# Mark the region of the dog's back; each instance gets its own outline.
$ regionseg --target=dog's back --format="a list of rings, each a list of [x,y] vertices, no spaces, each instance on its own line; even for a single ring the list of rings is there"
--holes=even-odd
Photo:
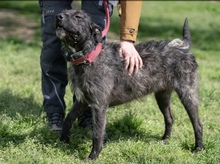
[[[124,63],[123,58],[120,58],[118,53],[120,47],[118,43],[109,43],[105,44],[103,50],[99,56],[91,65],[86,72],[87,76],[87,80],[85,82],[93,83],[95,87],[100,86],[97,88],[91,88],[91,90],[96,90],[97,95],[95,96],[98,101],[100,95],[102,98],[106,97],[105,101],[109,102],[110,106],[119,104],[127,102],[153,92],[156,92],[167,89],[177,90],[182,85],[196,85],[197,77],[196,68],[197,70],[197,64],[194,55],[190,52],[190,48],[191,40],[187,20],[186,18],[184,25],[183,36],[183,40],[177,39],[170,41],[151,41],[146,43],[142,43],[135,45],[135,47],[139,53],[142,58],[144,67],[136,74],[129,76],[127,70],[124,69]],[[98,93],[97,90],[101,90]]]

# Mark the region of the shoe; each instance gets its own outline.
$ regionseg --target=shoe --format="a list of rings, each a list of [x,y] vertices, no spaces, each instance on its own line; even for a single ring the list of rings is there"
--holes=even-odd
[[[49,124],[49,129],[50,131],[54,131],[61,132],[63,128],[63,124],[64,114],[60,113],[47,113],[47,116]]]
[[[91,108],[88,107],[84,113],[79,117],[78,118],[78,123],[79,127],[84,128],[88,128],[86,127],[91,128],[92,128],[92,115]]]

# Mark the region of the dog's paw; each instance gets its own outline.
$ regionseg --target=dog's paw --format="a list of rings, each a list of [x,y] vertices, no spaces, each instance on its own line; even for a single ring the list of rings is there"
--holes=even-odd
[[[62,134],[60,138],[60,141],[63,141],[65,143],[69,143],[70,141],[70,137],[68,135],[64,135]]]
[[[197,147],[191,152],[193,153],[197,153],[203,151],[205,149],[202,147]]]
[[[166,133],[162,138],[163,141],[167,141],[170,137],[170,135],[166,135]]]

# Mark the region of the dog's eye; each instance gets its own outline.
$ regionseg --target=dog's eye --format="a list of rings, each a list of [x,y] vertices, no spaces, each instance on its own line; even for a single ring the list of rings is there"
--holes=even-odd
[[[79,13],[74,14],[74,18],[78,19],[82,19],[82,15],[78,12]]]
[[[78,15],[73,16],[76,18],[82,18]]]

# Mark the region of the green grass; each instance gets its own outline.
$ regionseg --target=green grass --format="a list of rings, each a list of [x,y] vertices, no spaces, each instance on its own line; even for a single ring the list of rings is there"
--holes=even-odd
[[[161,163],[218,164],[220,161],[220,101],[219,97],[220,93],[220,28],[220,2],[160,2],[146,1],[143,5],[138,37],[139,41],[154,39],[160,40],[162,39],[182,38],[182,27],[185,17],[188,17],[193,44],[192,49],[197,59],[199,66],[199,89],[200,101],[199,112],[204,129],[204,142],[205,150],[196,154],[190,153],[194,146],[194,136],[192,127],[188,117],[180,102],[175,94],[173,94],[172,107],[175,118],[172,135],[169,141],[165,142],[160,141],[164,128],[163,118],[152,95],[131,103],[111,108],[108,113],[108,120],[107,129],[109,136],[109,141],[105,146],[97,161],[87,161],[87,163],[113,164],[124,163],[144,163]],[[39,25],[40,17],[38,5],[38,1],[5,1],[0,3],[0,9],[12,9],[18,11],[17,16],[26,16],[38,23],[38,27],[34,28],[36,34],[33,41],[28,43],[24,40],[19,39],[15,36],[10,38],[0,39],[0,163],[6,164],[29,163],[56,163],[54,164],[66,163],[70,164],[84,163],[91,149],[91,132],[87,129],[81,129],[76,126],[72,130],[71,141],[70,145],[59,142],[59,136],[55,133],[49,132],[44,112],[42,106],[41,83],[41,73],[39,61],[41,48],[40,44],[40,30]],[[116,9],[111,20],[111,26],[110,31],[118,35],[119,24],[119,20]],[[72,97],[68,86],[67,88],[66,101],[68,111],[71,106],[71,101]]]

